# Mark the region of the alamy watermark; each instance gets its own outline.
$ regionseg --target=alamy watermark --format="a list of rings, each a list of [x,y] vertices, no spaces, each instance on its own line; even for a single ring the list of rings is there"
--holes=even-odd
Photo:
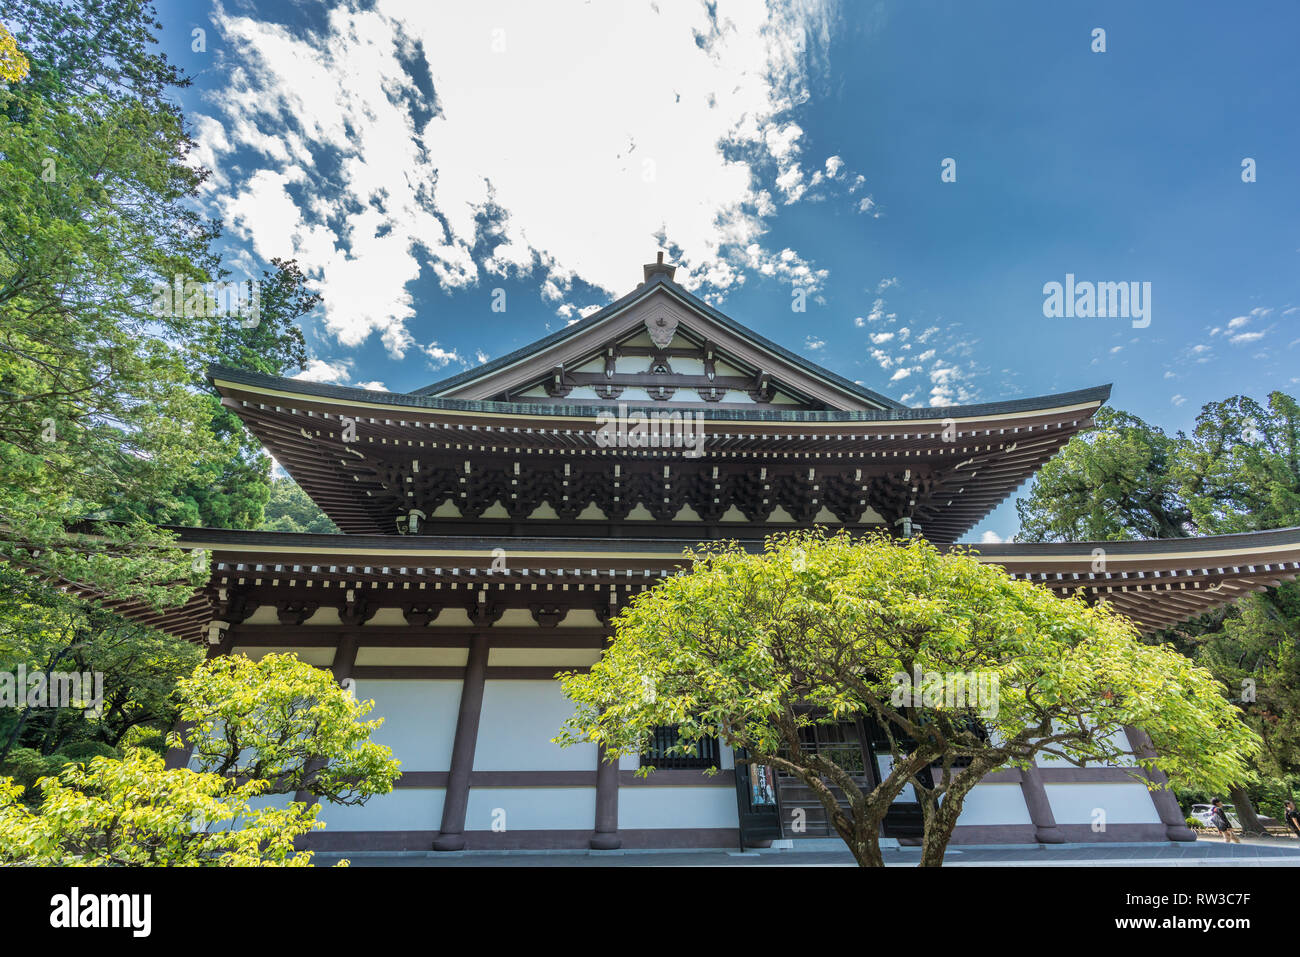
[[[1074,274],[1067,272],[1064,284],[1054,281],[1045,283],[1042,290],[1044,296],[1043,315],[1048,318],[1119,318],[1132,319],[1132,328],[1146,328],[1151,324],[1152,282],[1106,282],[1076,281]]]
[[[915,666],[912,673],[898,672],[892,676],[891,704],[895,707],[915,707],[956,709],[973,707],[984,719],[992,718],[997,714],[999,705],[999,678],[997,674],[983,671],[953,672],[922,671],[921,666]]]
[[[704,452],[704,412],[651,412],[647,414],[629,413],[626,403],[619,403],[618,413],[602,412],[597,415],[597,445],[602,448],[646,448],[683,449],[685,458],[697,458]]]
[[[28,673],[26,665],[19,665],[15,672],[0,671],[0,708],[80,708],[93,718],[102,715],[103,699],[103,672],[47,672],[43,670]]]
[[[252,280],[243,282],[229,281],[201,283],[178,274],[170,285],[161,281],[153,285],[152,314],[159,317],[207,317],[228,316],[237,317],[244,328],[254,328],[260,323],[260,282]]]

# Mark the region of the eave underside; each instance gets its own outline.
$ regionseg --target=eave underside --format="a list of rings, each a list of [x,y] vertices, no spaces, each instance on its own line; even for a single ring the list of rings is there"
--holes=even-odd
[[[527,608],[540,623],[561,621],[571,609],[594,611],[602,622],[640,592],[686,567],[680,542],[660,540],[521,539],[303,535],[180,528],[183,546],[212,551],[212,579],[184,608],[150,620],[147,608],[118,606],[127,615],[196,641],[206,633],[210,621],[240,622],[255,607],[275,605],[281,624],[302,624],[321,608],[338,608],[342,621],[364,622],[380,608],[399,608],[407,621],[424,626],[450,608],[488,625],[507,608]],[[1300,574],[1300,528],[1272,532],[1166,541],[960,547],[1020,578],[1038,583],[1063,596],[1081,590],[1089,598],[1106,601],[1148,632],[1192,619],[1251,592],[1273,587]],[[763,544],[753,540],[744,545],[757,553]]]
[[[894,529],[905,517],[936,542],[954,542],[1018,489],[1078,431],[1086,426],[1102,400],[1097,397],[1049,408],[1020,407],[1011,412],[972,409],[970,416],[924,419],[862,416],[800,422],[787,417],[705,419],[698,456],[684,456],[682,448],[609,448],[595,418],[533,410],[528,414],[357,408],[307,397],[275,396],[218,382],[225,402],[345,534],[394,533],[401,518],[417,508],[428,531],[466,532],[470,522],[499,534],[676,535],[674,519],[684,514],[705,538],[736,537],[757,524],[770,531],[831,520],[850,527],[878,524]],[[649,520],[628,519],[639,505]],[[533,517],[544,503],[548,519]]]

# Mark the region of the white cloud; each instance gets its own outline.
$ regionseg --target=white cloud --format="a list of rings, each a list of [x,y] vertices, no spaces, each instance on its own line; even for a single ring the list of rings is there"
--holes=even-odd
[[[340,384],[349,383],[351,375],[350,370],[351,364],[350,360],[343,360],[327,361],[313,358],[309,360],[300,372],[290,378],[317,383]]]
[[[362,382],[354,383],[354,387],[367,390],[385,392],[389,391],[383,382],[379,381],[371,381],[369,382]]]
[[[455,350],[446,350],[431,342],[429,345],[422,347],[422,351],[428,356],[431,368],[441,368],[453,361],[462,362],[461,358]]]
[[[985,530],[981,537],[981,544],[996,544],[1001,543],[1005,540],[999,534],[991,530]]]
[[[1171,403],[1177,407],[1186,403],[1187,399],[1186,397],[1180,394],[1176,394],[1171,397]]]
[[[538,280],[564,290],[577,278],[617,295],[639,280],[636,269],[666,238],[686,284],[722,292],[745,281],[746,269],[816,289],[827,275],[795,250],[791,261],[761,246],[776,190],[786,203],[813,198],[812,189],[849,176],[837,155],[808,175],[800,163],[806,136],[792,116],[809,97],[808,63],[824,62],[835,8],[832,0],[807,0],[789,7],[725,0],[712,7],[626,6],[571,1],[507,6],[352,2],[330,10],[325,31],[303,32],[216,7],[230,81],[196,127],[200,159],[235,181],[209,194],[234,235],[252,242],[259,256],[296,256],[323,295],[325,329],[347,346],[378,332],[394,357],[416,344],[407,327],[416,310],[407,287],[425,271],[447,289],[471,285],[483,278],[539,270]],[[241,176],[226,159],[238,149]]]
[[[935,361],[930,370],[929,375],[931,385],[930,406],[934,407],[961,404],[973,401],[977,394],[970,384],[973,376],[970,370],[940,359]]]

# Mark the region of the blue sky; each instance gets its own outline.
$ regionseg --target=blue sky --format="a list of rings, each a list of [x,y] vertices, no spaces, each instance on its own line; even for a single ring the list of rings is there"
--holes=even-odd
[[[736,319],[843,375],[915,406],[986,401],[1114,383],[1112,403],[1171,430],[1189,428],[1203,402],[1300,388],[1300,63],[1294,53],[1300,10],[1295,4],[1083,3],[603,3],[540,4],[159,4],[164,50],[196,78],[182,97],[212,179],[203,201],[226,222],[230,259],[253,271],[272,256],[297,257],[326,299],[304,325],[313,358],[305,377],[407,392],[530,342],[631,289],[662,242],[682,265],[677,278]],[[1124,318],[1045,318],[1043,286],[1069,274],[1079,281],[1151,283],[1150,324],[1140,329]],[[1011,537],[1018,525],[1010,502],[972,533]],[[793,288],[809,289],[807,313],[791,312]],[[490,310],[496,288],[506,290],[506,313]],[[955,160],[956,182],[941,181],[942,163]],[[1242,182],[1244,159],[1254,160],[1256,181]],[[1105,30],[1105,52],[1093,52],[1095,28]]]

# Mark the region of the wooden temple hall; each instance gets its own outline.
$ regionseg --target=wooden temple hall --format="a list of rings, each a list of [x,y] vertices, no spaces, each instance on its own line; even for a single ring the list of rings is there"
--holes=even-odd
[[[606,763],[591,744],[561,749],[550,741],[571,709],[553,675],[597,661],[615,616],[638,594],[681,567],[683,545],[725,537],[760,545],[766,533],[818,524],[955,543],[1080,431],[1108,396],[1109,387],[949,408],[908,408],[818,366],[749,330],[683,289],[660,256],[633,291],[601,310],[519,351],[409,394],[375,392],[216,368],[209,375],[224,401],[343,532],[337,536],[182,528],[182,545],[211,551],[211,581],[182,608],[147,620],[206,645],[210,654],[288,652],[354,683],[385,721],[375,737],[392,748],[404,771],[395,789],[361,807],[324,806],[313,847],[342,850],[724,847],[827,835],[821,808],[794,780],[753,778],[719,742],[690,759],[658,755],[672,728],[639,756]],[[1148,629],[1160,628],[1300,573],[1300,528],[1255,534],[1157,541],[980,546],[981,559],[1063,593],[1080,589],[1114,604]],[[992,774],[967,799],[955,841],[994,843],[1191,840],[1172,794],[1149,790],[1123,768],[1044,765]],[[889,757],[866,722],[818,729],[816,744],[861,756],[856,769],[868,783]],[[917,834],[916,806],[901,800],[884,836],[908,840]],[[1094,808],[1106,809],[1104,833],[1091,828]],[[659,768],[647,778],[633,777],[640,762]],[[797,807],[807,829],[791,834]]]

